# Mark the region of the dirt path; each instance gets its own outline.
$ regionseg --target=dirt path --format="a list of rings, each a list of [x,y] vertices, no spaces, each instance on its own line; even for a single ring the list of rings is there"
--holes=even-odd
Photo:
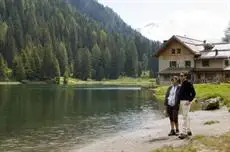
[[[92,144],[77,150],[74,150],[74,152],[151,152],[153,149],[162,147],[167,145],[174,146],[178,146],[185,143],[188,140],[180,140],[176,137],[168,137],[167,135],[169,131],[169,123],[168,119],[165,119],[157,121],[148,123],[141,129],[137,131],[120,135],[100,141],[96,142]],[[220,135],[226,132],[230,131],[230,114],[225,107],[221,109],[216,111],[198,111],[190,113],[191,121],[191,128],[194,135],[207,135],[205,136],[214,135]],[[220,122],[215,124],[209,125],[204,125],[205,121],[216,120]],[[181,115],[180,118],[181,121]]]

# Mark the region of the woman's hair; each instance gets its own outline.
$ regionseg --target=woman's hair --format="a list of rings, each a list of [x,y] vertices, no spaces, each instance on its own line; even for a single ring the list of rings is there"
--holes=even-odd
[[[180,80],[178,76],[173,76],[171,79],[171,81],[176,80],[177,83],[180,83]]]

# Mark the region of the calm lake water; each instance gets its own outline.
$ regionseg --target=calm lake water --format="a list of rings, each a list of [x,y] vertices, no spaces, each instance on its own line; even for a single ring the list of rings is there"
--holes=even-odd
[[[122,132],[127,132],[135,130],[141,127],[145,122],[153,121],[163,117],[158,104],[152,100],[152,92],[145,90],[141,90],[137,87],[117,87],[111,86],[103,87],[99,86],[89,87],[74,87],[39,85],[11,85],[7,86],[0,86],[0,151],[25,152],[30,152],[34,151],[39,152],[56,151],[66,151],[83,146],[97,140],[115,135]]]

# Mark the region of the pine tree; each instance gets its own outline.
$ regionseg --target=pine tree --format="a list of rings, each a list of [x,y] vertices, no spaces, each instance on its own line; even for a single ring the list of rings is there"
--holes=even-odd
[[[36,51],[35,50],[33,54],[34,62],[33,76],[35,79],[36,80],[40,79],[41,77],[41,64],[42,66],[40,55],[39,57],[38,52],[39,54],[38,47]]]
[[[17,55],[18,51],[15,40],[11,32],[12,29],[8,29],[6,37],[6,42],[5,42],[3,54],[5,59],[6,59],[9,66],[11,67],[12,65],[12,61],[16,53]]]
[[[44,49],[44,52],[42,66],[42,75],[43,79],[51,79],[55,77],[58,73],[58,68],[55,66],[59,65],[57,64],[58,62],[54,59],[56,59],[53,54],[52,51],[52,47],[50,45],[46,45]]]
[[[64,79],[63,83],[66,84],[68,84],[69,75],[67,71],[65,71],[64,75]]]
[[[4,60],[3,56],[0,54],[0,80],[5,80],[7,77],[7,72],[6,74],[7,70],[6,72],[7,68],[7,67]]]
[[[82,64],[81,70],[82,72],[82,79],[84,80],[88,80],[86,79],[90,78],[91,72],[91,55],[89,50],[87,49],[89,48],[85,48],[82,55],[82,61],[83,59]]]
[[[96,80],[100,80],[104,77],[104,73],[103,73],[104,71],[102,65],[103,67],[102,62],[102,53],[98,45],[96,43],[92,49],[92,68],[94,72],[92,76],[92,78]]]
[[[16,56],[13,63],[13,74],[16,80],[19,81],[24,80],[26,78],[25,71],[24,67],[23,62],[20,56]]]
[[[21,17],[19,15],[17,10],[15,13],[16,17],[15,17],[14,21],[13,25],[14,23],[14,30],[15,28],[14,35],[15,33],[14,37],[16,41],[16,45],[18,49],[19,49],[23,48],[24,44],[24,40],[23,29],[21,21]]]
[[[0,13],[2,18],[5,19],[6,15],[6,7],[5,0],[1,0],[0,3]]]
[[[88,80],[86,79],[90,78],[91,74],[91,55],[88,49],[89,48],[80,48],[78,51],[77,55],[76,56],[74,67],[74,77],[84,80]]]
[[[25,68],[25,73],[26,77],[28,80],[32,80],[33,78],[32,64],[33,60],[32,56],[30,56],[30,51],[32,51],[28,48],[25,49],[27,50],[22,50],[21,54],[20,54],[23,64],[24,70]]]
[[[124,71],[126,59],[126,53],[124,49],[122,48],[120,48],[118,56],[118,63],[116,63],[120,66],[118,66],[119,72],[119,74],[123,73]]]
[[[126,73],[128,76],[135,77],[137,73],[138,67],[138,56],[136,46],[133,40],[131,38],[128,43],[126,57]]]
[[[60,77],[60,72],[59,63],[56,57],[55,57],[51,60],[53,60],[52,63],[53,61],[52,65],[53,73],[54,71],[54,76],[59,77]]]
[[[8,29],[8,25],[4,22],[1,22],[0,20],[0,41],[5,41],[6,34]]]
[[[81,76],[81,72],[82,58],[82,52],[84,51],[83,48],[80,48],[77,52],[76,56],[74,60],[75,60],[74,65],[73,75],[75,78],[79,78],[80,80]]]
[[[142,73],[142,63],[140,62],[138,62],[138,72],[137,70],[138,77],[141,77]]]
[[[58,45],[57,52],[57,57],[60,67],[60,71],[61,75],[64,75],[64,72],[67,71],[68,71],[68,57],[66,48],[64,43],[62,42]]]
[[[110,51],[108,47],[107,46],[104,52],[103,51],[102,62],[103,68],[105,73],[105,77],[108,78],[109,78],[111,63],[111,56]]]

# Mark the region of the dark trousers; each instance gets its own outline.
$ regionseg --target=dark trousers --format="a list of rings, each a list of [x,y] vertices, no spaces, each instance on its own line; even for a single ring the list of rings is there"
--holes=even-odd
[[[167,111],[169,118],[171,122],[178,123],[178,114],[179,110],[178,107],[167,106]]]

